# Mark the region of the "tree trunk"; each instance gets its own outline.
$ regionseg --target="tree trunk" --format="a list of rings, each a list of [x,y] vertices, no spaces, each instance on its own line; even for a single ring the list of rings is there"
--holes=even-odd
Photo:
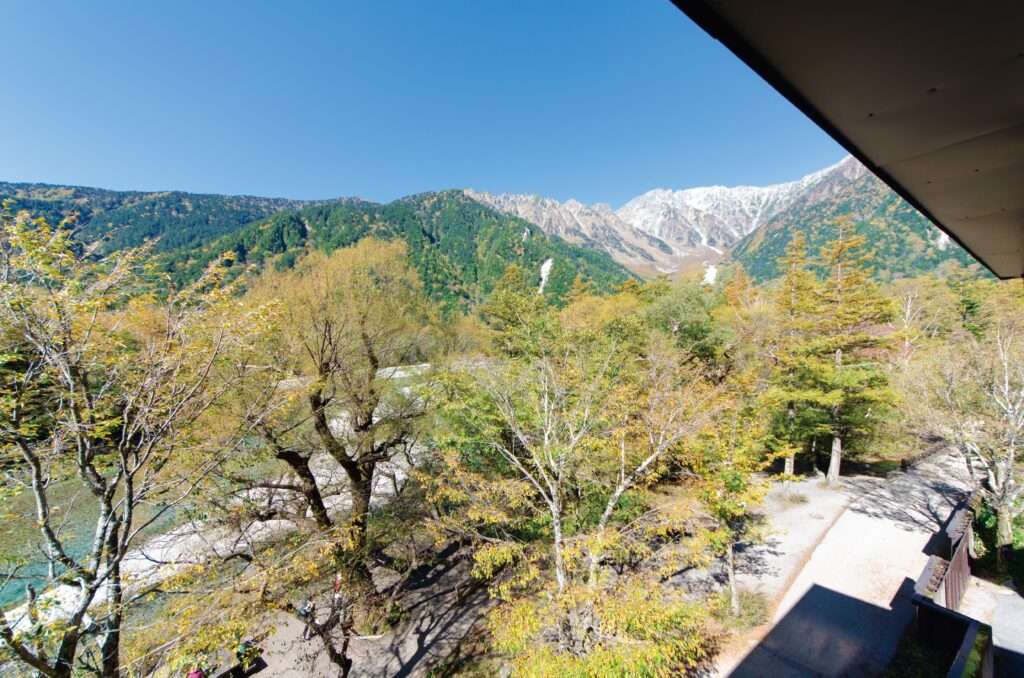
[[[837,482],[839,478],[842,453],[842,443],[841,438],[838,432],[838,415],[839,409],[838,406],[833,409],[832,415],[833,419],[833,425],[836,426],[832,441],[830,460],[826,480],[827,484],[833,484]],[[842,365],[843,353],[841,348],[835,351],[835,365],[838,370]],[[841,267],[837,271],[837,275],[841,276]]]
[[[122,611],[123,593],[120,568],[120,563],[116,562],[120,533],[120,525],[118,522],[111,531],[107,541],[107,558],[111,568],[107,586],[107,599],[104,604],[108,607],[108,616],[105,622],[104,636],[100,642],[101,664],[101,674],[103,678],[120,678],[120,637],[123,615]]]
[[[318,527],[324,530],[328,529],[332,526],[332,522],[329,516],[321,494],[311,471],[309,471],[307,463],[306,469],[307,475],[299,477],[300,485],[304,499]]]
[[[826,480],[828,484],[833,484],[838,481],[840,474],[840,469],[842,454],[842,443],[839,435],[834,435],[832,442],[830,460]]]
[[[622,495],[626,490],[628,485],[625,481],[621,481],[606,504],[605,509],[598,523],[596,532],[602,536]],[[598,555],[594,553],[592,549],[588,549],[588,577],[587,579],[589,588],[594,589],[597,583],[597,576],[598,564],[600,559]]]
[[[1013,543],[1013,519],[1010,507],[1002,504],[996,507],[997,518],[996,547],[997,569],[1003,570],[1005,566],[1005,557]]]
[[[599,557],[592,550],[588,550],[588,569],[587,584],[590,589],[595,589],[597,585],[598,576],[597,578]]]
[[[352,578],[350,583],[361,592],[363,602],[375,601],[370,605],[375,605],[379,598],[368,563],[367,542],[367,529],[372,491],[372,466],[369,472],[359,472],[354,476],[349,472],[351,499],[351,507],[348,525],[343,543],[338,544],[338,554]]]
[[[728,582],[730,597],[730,607],[732,615],[736,618],[740,613],[740,604],[736,580],[734,545],[730,542],[727,548],[727,566]]]
[[[784,470],[782,486],[784,495],[789,496],[791,493],[792,480],[794,476],[795,454],[786,455],[784,462]]]
[[[358,477],[351,478],[351,509],[349,521],[350,541],[353,550],[360,552],[365,548],[366,544],[367,523],[372,495],[372,480],[373,474],[372,469],[368,472],[361,473]]]
[[[318,527],[323,530],[331,528],[333,524],[329,516],[314,475],[310,467],[308,458],[293,450],[277,448],[276,453],[277,458],[285,462],[295,474],[304,499]]]
[[[76,653],[81,636],[77,631],[69,631],[63,635],[58,651],[58,653],[53,673],[53,678],[71,678]]]
[[[560,510],[560,506],[556,506],[551,508],[552,518],[553,540],[553,556],[556,579],[559,593],[564,592],[567,582],[563,552],[563,539]]]
[[[784,468],[784,474],[788,477],[794,476],[795,464],[795,451],[785,457]],[[796,415],[794,405],[791,401],[787,408],[787,418],[789,422],[789,427],[791,431]]]

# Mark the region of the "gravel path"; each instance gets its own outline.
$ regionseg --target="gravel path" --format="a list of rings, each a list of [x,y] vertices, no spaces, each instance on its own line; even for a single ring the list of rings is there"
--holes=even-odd
[[[926,564],[933,533],[942,525],[967,486],[963,468],[954,455],[944,454],[922,462],[911,470],[888,479],[855,478],[844,481],[844,491],[854,498],[826,533],[782,597],[770,623],[746,641],[747,652],[725,652],[719,664],[719,675],[741,678],[803,676],[856,676],[877,674],[887,665],[913,612],[910,600],[914,581]]]

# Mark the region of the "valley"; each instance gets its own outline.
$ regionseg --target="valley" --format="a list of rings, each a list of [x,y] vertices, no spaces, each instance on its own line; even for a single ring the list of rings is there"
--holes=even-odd
[[[1021,307],[1020,291],[987,278],[859,166],[845,162],[796,182],[776,186],[652,191],[613,211],[610,207],[458,190],[418,194],[383,204],[350,198],[296,205],[214,196],[110,194],[90,189],[19,188],[2,216],[7,283],[1,287],[0,439],[10,533],[2,544],[0,641],[20,654],[0,655],[0,673],[17,661],[46,662],[58,641],[25,641],[45,628],[84,666],[96,651],[140,676],[230,665],[229,647],[258,642],[262,660],[278,672],[371,675],[378,669],[421,675],[446,664],[469,676],[496,670],[548,677],[613,661],[611,675],[630,675],[664,663],[707,671],[736,663],[832,528],[815,516],[840,510],[849,484],[871,484],[861,469],[897,466],[934,439],[955,447],[958,433],[934,415],[959,405],[943,399],[938,377],[972,385],[983,376],[936,372],[954,353],[989,351],[1003,329],[995,309]],[[91,235],[116,210],[137,210],[101,239]],[[902,618],[892,618],[880,667],[896,646]],[[761,530],[793,530],[776,539]]]

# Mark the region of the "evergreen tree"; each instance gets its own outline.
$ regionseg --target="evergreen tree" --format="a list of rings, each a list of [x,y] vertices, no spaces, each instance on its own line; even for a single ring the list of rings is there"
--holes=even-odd
[[[788,477],[794,474],[796,452],[806,444],[827,431],[821,405],[822,394],[812,386],[808,358],[810,353],[809,344],[813,340],[819,314],[819,282],[811,269],[806,250],[806,241],[802,233],[798,232],[787,246],[784,256],[779,259],[779,267],[784,273],[775,296],[775,306],[778,316],[779,332],[774,350],[775,367],[768,399],[776,405],[775,436],[784,452],[785,465],[784,472]]]
[[[536,354],[540,350],[540,345],[553,337],[554,314],[541,293],[528,282],[525,271],[517,265],[513,264],[507,267],[492,293],[480,308],[481,317],[487,327],[491,330],[492,352],[504,357],[519,357]]]
[[[831,440],[831,454],[827,476],[828,482],[835,482],[839,476],[844,439],[870,432],[883,413],[894,404],[895,396],[889,385],[889,379],[878,358],[889,342],[884,326],[893,318],[894,310],[891,300],[884,296],[870,278],[870,253],[863,252],[864,237],[854,234],[852,220],[840,219],[836,226],[837,238],[821,249],[821,262],[828,274],[822,284],[816,323],[820,332],[809,344],[809,363],[811,382],[821,394],[820,403],[826,406]]]
[[[726,304],[735,308],[743,308],[752,304],[758,297],[758,291],[754,281],[747,273],[742,264],[737,264],[731,276],[725,285],[722,292]]]
[[[827,478],[831,483],[838,479],[845,440],[870,433],[895,400],[887,373],[878,361],[888,344],[886,324],[895,312],[891,300],[883,296],[870,278],[869,255],[863,252],[864,238],[855,234],[850,220],[840,220],[836,226],[837,238],[822,248],[818,265],[828,273],[821,281],[813,275],[802,236],[794,238],[780,262],[785,272],[776,299],[781,325],[772,398],[778,406],[776,434],[792,450],[786,459],[786,472],[792,474],[795,449],[824,437],[831,439],[831,454]]]

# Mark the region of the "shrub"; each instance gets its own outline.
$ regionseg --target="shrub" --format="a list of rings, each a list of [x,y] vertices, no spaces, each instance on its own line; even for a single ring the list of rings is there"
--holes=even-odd
[[[511,659],[513,675],[529,678],[596,678],[619,676],[642,678],[665,678],[693,673],[709,665],[717,649],[717,636],[706,626],[707,611],[703,608],[661,591],[656,584],[638,580],[623,583],[608,591],[574,591],[555,599],[535,598],[519,600],[499,608],[490,616],[489,625],[495,640],[495,647]],[[560,649],[557,640],[561,630],[573,614],[579,615],[584,609],[594,621],[594,643],[585,653],[574,653]]]

